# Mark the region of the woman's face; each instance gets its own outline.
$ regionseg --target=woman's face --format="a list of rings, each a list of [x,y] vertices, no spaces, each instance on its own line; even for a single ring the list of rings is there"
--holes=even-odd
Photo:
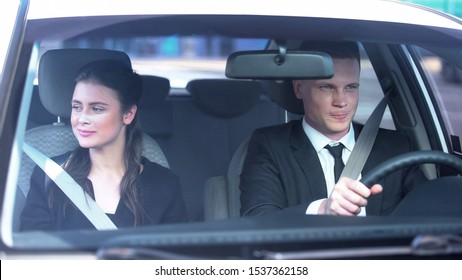
[[[115,145],[123,147],[125,143],[125,126],[131,123],[136,113],[136,106],[134,106],[127,112],[123,114],[120,102],[117,97],[117,93],[112,89],[94,82],[86,81],[81,81],[76,84],[73,95],[72,103],[71,124],[75,135],[81,147],[85,148],[100,149],[104,149]]]

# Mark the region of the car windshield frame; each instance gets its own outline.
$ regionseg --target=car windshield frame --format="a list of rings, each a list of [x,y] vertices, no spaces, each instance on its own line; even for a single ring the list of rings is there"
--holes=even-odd
[[[158,225],[112,231],[98,231],[90,230],[43,232],[13,232],[11,228],[14,206],[7,202],[14,201],[17,180],[19,175],[21,152],[31,100],[32,89],[36,81],[40,56],[45,50],[78,47],[83,40],[103,35],[110,39],[117,38],[117,30],[121,26],[128,28],[139,27],[149,22],[149,27],[161,22],[161,26],[137,30],[130,39],[143,38],[150,33],[160,32],[159,37],[150,37],[154,40],[208,36],[207,32],[216,31],[210,38],[231,38],[235,40],[253,40],[259,43],[244,47],[235,47],[229,53],[240,50],[255,50],[257,46],[263,48],[274,48],[274,36],[283,35],[290,46],[311,35],[322,37],[322,31],[309,29],[305,32],[299,27],[288,30],[290,26],[304,22],[331,27],[325,34],[329,38],[333,38],[346,27],[332,27],[342,22],[347,27],[370,24],[371,28],[363,33],[350,31],[348,40],[355,40],[365,45],[363,51],[371,51],[375,43],[381,47],[389,43],[391,51],[400,52],[405,59],[399,67],[413,67],[422,77],[411,77],[426,88],[428,82],[420,80],[426,73],[413,57],[412,49],[416,46],[423,48],[446,44],[452,46],[462,42],[462,23],[448,18],[438,17],[427,11],[415,11],[435,18],[434,26],[428,26],[418,19],[404,19],[405,8],[395,17],[399,19],[394,23],[388,13],[375,19],[362,13],[350,15],[350,19],[342,18],[337,12],[327,19],[318,18],[324,9],[314,9],[313,14],[292,9],[282,10],[280,15],[274,15],[272,9],[265,8],[257,14],[255,6],[243,15],[214,5],[201,13],[183,8],[172,13],[171,6],[151,14],[150,8],[143,12],[135,8],[129,11],[116,10],[113,14],[101,14],[100,9],[94,10],[95,16],[89,15],[82,16],[82,11],[67,10],[62,14],[55,14],[58,9],[40,14],[37,8],[37,1],[32,1],[23,47],[30,52],[27,76],[24,80],[24,86],[10,164],[2,216],[2,239],[7,246],[20,251],[41,251],[97,250],[102,258],[124,258],[126,252],[112,250],[116,248],[154,248],[149,253],[136,251],[136,257],[147,258],[249,258],[274,258],[273,253],[297,251],[297,244],[303,244],[304,258],[328,258],[333,255],[348,258],[359,256],[357,249],[372,248],[369,254],[426,254],[426,240],[422,241],[422,236],[454,236],[462,234],[462,217],[446,217],[436,220],[431,217],[322,217],[280,214],[270,217],[266,216],[212,221],[195,221],[184,224]],[[201,68],[202,57],[192,55],[192,71],[203,72],[205,78],[225,78],[223,74],[226,55],[219,54],[208,61],[207,67]],[[434,124],[438,139],[418,142],[424,149],[437,147],[446,152],[452,152],[451,140],[446,137],[447,131],[438,123]],[[237,36],[234,30],[226,30],[226,23],[235,20],[240,27],[250,23],[253,16],[258,17],[258,24],[272,28],[281,27],[281,32],[260,31],[258,27],[250,27]],[[163,67],[155,71],[143,67],[142,57],[130,54],[135,70],[141,74],[158,75],[166,71]],[[171,82],[170,96],[187,96],[186,85],[188,81]],[[415,100],[427,104],[426,112],[420,112],[419,118],[429,112],[441,119],[440,109],[433,107],[431,94],[426,92],[427,100]],[[157,56],[155,63],[165,61],[165,67],[176,63],[167,56]],[[171,33],[183,24],[197,21],[201,23],[187,28],[179,33]],[[435,54],[453,61],[453,53],[446,51]],[[84,21],[89,24],[81,29],[68,26]],[[392,34],[399,22],[404,27],[398,35]],[[217,25],[206,29],[203,23],[210,20]],[[437,177],[434,167],[428,167],[427,173]],[[420,127],[411,133],[422,134],[426,127]],[[157,30],[167,26],[170,19],[172,23],[164,33]],[[184,61],[184,57],[177,53],[171,57]],[[397,118],[394,111],[388,113],[390,118]],[[375,34],[379,26],[383,30],[382,34]],[[431,40],[426,38],[426,34],[434,35]],[[200,252],[204,248],[211,248],[206,252]],[[443,249],[439,248],[435,252],[441,253]],[[392,247],[395,251],[386,251]],[[381,5],[389,5],[385,1]],[[379,71],[372,65],[374,71]]]

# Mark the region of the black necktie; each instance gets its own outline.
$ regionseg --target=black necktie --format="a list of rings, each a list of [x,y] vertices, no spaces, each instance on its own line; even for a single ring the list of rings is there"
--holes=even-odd
[[[335,160],[334,167],[334,171],[335,181],[336,183],[339,179],[344,167],[344,164],[342,160],[342,156],[343,148],[344,148],[343,144],[339,143],[339,145],[334,146],[326,145],[325,148],[331,153]]]

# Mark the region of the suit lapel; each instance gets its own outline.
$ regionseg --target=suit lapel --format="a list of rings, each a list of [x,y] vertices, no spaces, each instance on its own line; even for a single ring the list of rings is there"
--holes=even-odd
[[[317,153],[303,130],[302,123],[298,121],[293,127],[290,137],[290,143],[294,155],[298,162],[301,169],[302,169],[308,183],[307,189],[308,188],[310,192],[312,201],[327,197],[327,190],[323,172]]]

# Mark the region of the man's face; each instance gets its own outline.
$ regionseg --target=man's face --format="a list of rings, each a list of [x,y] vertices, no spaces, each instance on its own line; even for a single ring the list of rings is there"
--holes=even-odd
[[[359,96],[359,85],[360,67],[357,59],[334,59],[334,77],[330,79],[320,80],[297,80],[293,81],[294,90],[297,98],[302,99],[304,105],[305,119],[308,124],[326,136],[333,140],[337,140],[347,134],[357,108]]]

